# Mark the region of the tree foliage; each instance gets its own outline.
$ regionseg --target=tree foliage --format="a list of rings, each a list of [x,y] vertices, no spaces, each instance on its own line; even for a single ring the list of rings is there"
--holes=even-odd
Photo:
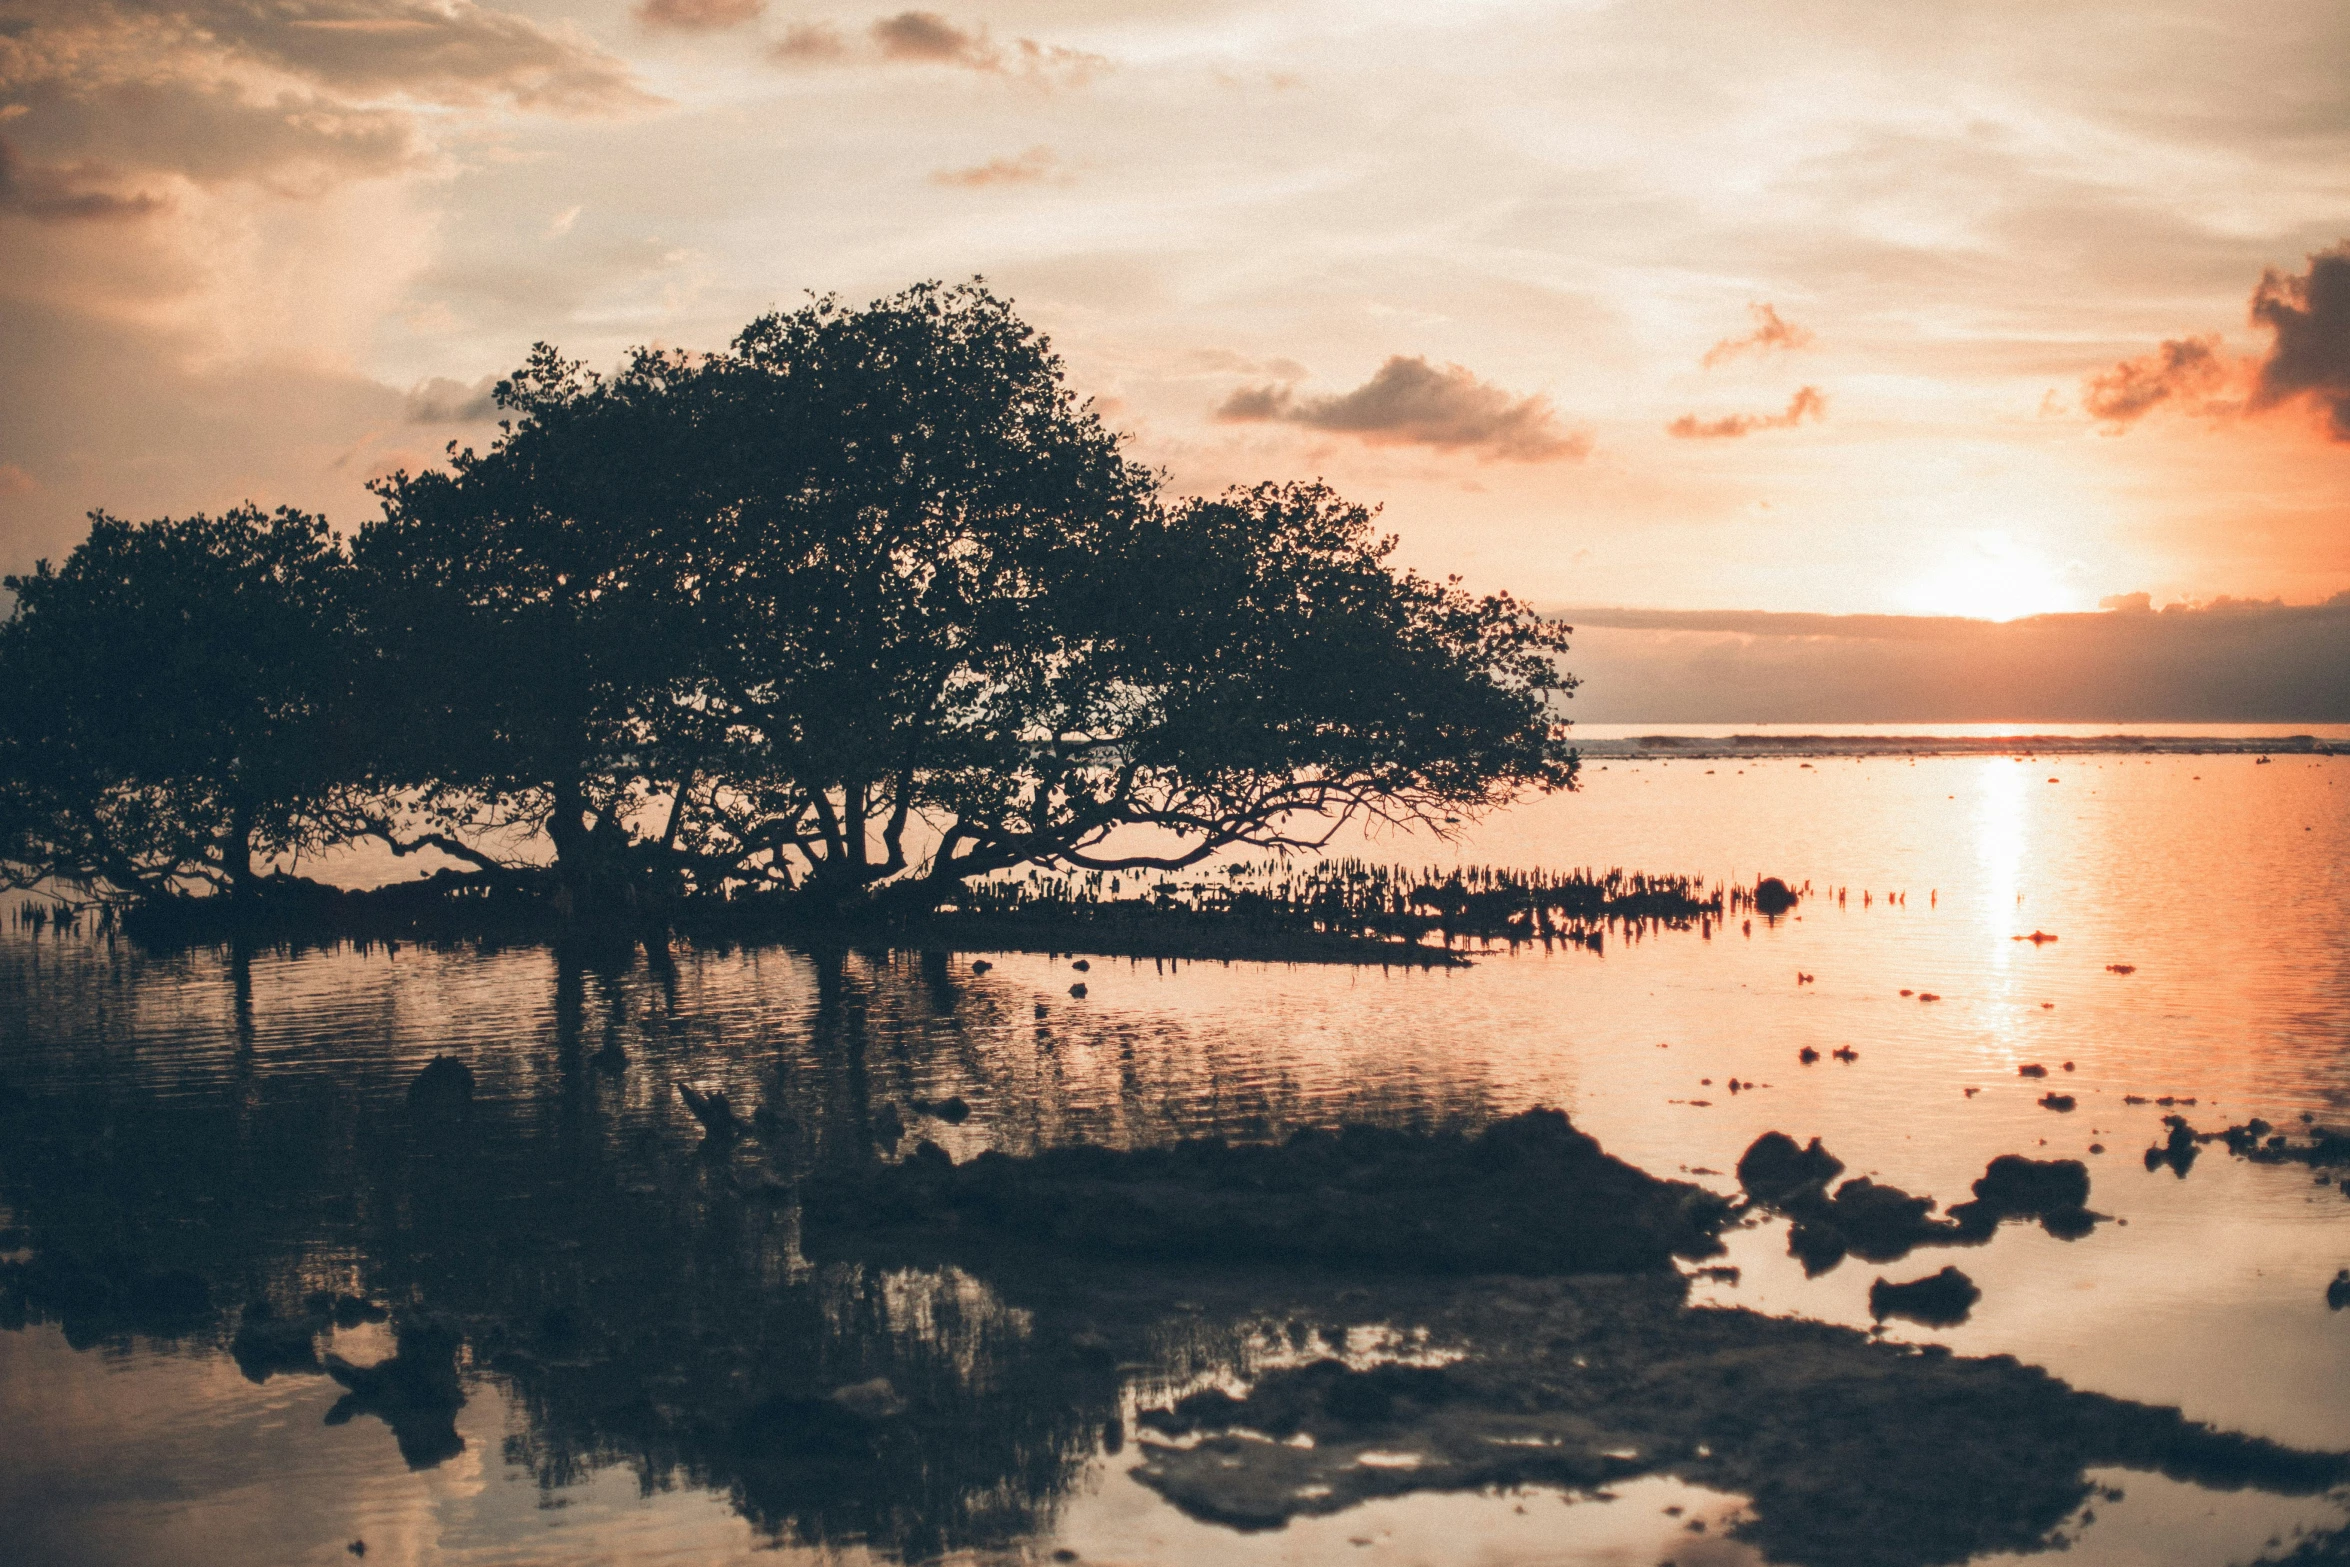
[[[498,828],[541,834],[565,898],[603,901],[787,891],[821,911],[877,895],[933,906],[963,880],[1027,863],[1096,870],[1176,868],[1233,845],[1310,848],[1352,818],[1441,826],[1530,790],[1572,786],[1575,762],[1556,712],[1564,631],[1514,602],[1398,570],[1369,513],[1319,484],[1268,485],[1178,501],[1069,390],[1051,346],[982,286],[925,284],[858,310],[829,297],[755,321],[719,353],[640,350],[605,377],[542,348],[496,392],[507,417],[490,449],[378,484],[384,512],[341,551],[314,519],[244,513],[131,529],[103,518],[63,572],[27,577],[0,658],[48,694],[7,713],[9,815],[24,871],[73,869],[136,888],[237,875],[232,840],[263,856],[310,847],[325,833],[439,847],[496,874]],[[205,567],[168,586],[126,540],[197,540]],[[142,821],[137,875],[74,824],[111,799],[108,844]],[[79,648],[100,623],[167,649],[154,665]],[[100,741],[103,711],[127,701],[172,739]],[[173,702],[207,658],[234,670],[195,705]],[[71,768],[34,763],[47,724],[72,731]]]
[[[349,734],[349,564],[322,519],[285,508],[269,515],[249,506],[220,515],[132,524],[95,512],[88,537],[62,563],[4,579],[16,602],[0,633],[0,873],[19,886],[52,879],[144,898],[175,896],[196,888],[246,893],[267,861],[322,848],[342,835],[342,807],[357,773]]]

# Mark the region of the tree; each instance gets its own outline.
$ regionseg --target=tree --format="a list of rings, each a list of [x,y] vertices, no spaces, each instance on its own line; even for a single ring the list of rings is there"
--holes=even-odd
[[[1571,787],[1575,763],[1551,704],[1574,684],[1554,666],[1564,635],[1504,596],[1480,599],[1392,568],[1366,513],[1319,485],[1269,486],[1174,506],[1063,383],[1059,359],[1005,304],[977,286],[919,288],[859,312],[829,301],[760,321],[686,378],[705,470],[691,484],[717,545],[699,579],[699,639],[709,654],[692,705],[726,741],[711,749],[668,820],[701,888],[787,884],[829,906],[883,884],[920,905],[939,902],[962,880],[1031,861],[1099,869],[1181,867],[1230,846],[1312,847],[1360,813],[1433,825],[1531,789]]]
[[[89,536],[57,568],[42,560],[31,573],[4,579],[16,602],[0,633],[0,873],[9,885],[66,884],[121,898],[160,899],[206,890],[250,897],[271,858],[314,851],[337,839],[350,785],[351,748],[341,693],[348,671],[348,561],[322,519],[287,508],[266,514],[250,505],[223,514],[132,524],[93,512]]]
[[[1522,791],[1572,788],[1578,764],[1553,704],[1576,684],[1554,661],[1567,650],[1564,627],[1542,620],[1506,595],[1476,596],[1389,566],[1396,540],[1373,534],[1371,513],[1315,483],[1254,486],[1152,512],[1126,551],[1106,558],[1072,596],[1057,692],[1035,708],[1045,724],[939,775],[932,794],[947,824],[929,875],[939,885],[1031,860],[1090,870],[1176,870],[1232,846],[1314,849],[1359,817],[1433,829],[1505,803]]]
[[[1067,389],[1050,346],[984,287],[928,285],[854,311],[829,298],[758,321],[692,373],[704,536],[718,542],[695,595],[703,664],[692,704],[716,742],[673,806],[674,841],[704,889],[785,885],[833,905],[908,873],[922,854],[947,779],[1019,756],[1062,717],[1086,656],[1068,634],[1103,559],[1125,555],[1147,524],[1156,481]]]
[[[542,349],[497,395],[516,415],[489,454],[459,453],[452,474],[398,475],[381,487],[387,514],[357,541],[371,628],[386,651],[389,762],[460,836],[498,818],[543,822],[571,893],[646,883],[702,895],[786,889],[825,912],[876,892],[934,905],[963,880],[1029,862],[1096,868],[1180,867],[1228,846],[1312,846],[1361,813],[1423,824],[1573,781],[1575,763],[1551,703],[1574,683],[1554,667],[1563,635],[1515,603],[1394,571],[1368,514],[1318,485],[1271,486],[1167,506],[1158,481],[1066,387],[1060,360],[1008,304],[978,285],[920,285],[860,310],[827,298],[755,321],[722,353],[640,353],[605,379]]]
[[[451,472],[395,473],[375,486],[385,512],[353,541],[369,660],[363,684],[376,772],[398,792],[405,810],[371,820],[363,829],[403,853],[428,845],[495,874],[518,868],[481,846],[499,828],[542,832],[553,847],[561,896],[575,905],[633,891],[630,824],[680,763],[668,760],[694,725],[681,702],[699,653],[680,639],[701,514],[673,492],[696,438],[678,422],[691,411],[679,388],[685,356],[639,350],[614,377],[599,377],[542,344],[495,395],[512,416],[488,454],[452,450]]]

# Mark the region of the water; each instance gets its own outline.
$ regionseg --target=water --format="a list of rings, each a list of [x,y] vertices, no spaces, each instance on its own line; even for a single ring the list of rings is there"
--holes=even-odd
[[[1605,1485],[1411,1490],[1249,1531],[1184,1512],[1135,1476],[1155,1461],[1138,1412],[1302,1358],[1279,1324],[1324,1320],[1356,1363],[1510,1340],[1509,1294],[1365,1281],[1175,1281],[1160,1295],[995,1263],[810,1254],[791,1195],[795,1172],[859,1157],[884,1106],[951,1152],[1269,1136],[1344,1120],[1456,1127],[1553,1104],[1629,1162],[1731,1191],[1738,1153],[1764,1129],[1819,1136],[1853,1171],[1952,1202],[1998,1153],[2084,1159],[2105,1224],[2075,1242],[2011,1224],[1988,1246],[1803,1276],[1776,1221],[1730,1234],[1737,1280],[1699,1279],[1698,1301],[1865,1329],[1869,1283],[1961,1265],[1984,1297],[1958,1328],[1887,1324],[1886,1337],[2038,1365],[2073,1387],[2301,1448],[2350,1453],[2350,1316],[2327,1309],[2324,1286],[2350,1259],[2350,1199],[2298,1166],[2252,1166],[2211,1146],[2184,1179],[2142,1166],[2171,1095],[2198,1126],[2350,1116],[2350,758],[2071,755],[1596,763],[1578,795],[1524,806],[1450,846],[1388,840],[1355,846],[1396,860],[1632,867],[1743,881],[1772,873],[1813,891],[1790,919],[1576,949],[1497,951],[1456,972],[1095,961],[1078,1002],[1067,957],[995,955],[990,973],[913,954],[681,950],[670,967],[528,949],[155,954],[88,936],[0,937],[0,1211],[35,1255],[205,1278],[215,1310],[177,1315],[56,1287],[0,1337],[0,1559],[64,1563],[312,1561],[483,1562],[919,1558],[1130,1561],[1824,1562],[1956,1560],[1917,1512],[1856,1548],[1829,1507],[1789,1503],[1803,1464],[1761,1453],[1736,1478],[1686,1465]],[[2089,1499],[2043,1517],[2002,1491],[1932,1504],[1989,1518],[1982,1560],[2063,1539],[2081,1560],[2212,1564],[2282,1555],[2298,1530],[2342,1527],[2340,1499],[2085,1455]],[[249,1377],[231,1351],[237,1305],[316,1292],[364,1295],[396,1316],[326,1330],[318,1345],[362,1366],[391,1356],[400,1321],[453,1323],[465,1402],[450,1418],[378,1402],[326,1425],[345,1389],[308,1367]],[[882,1377],[905,1407],[854,1453],[763,1437],[747,1412]],[[674,1089],[681,1080],[790,1117],[790,1157],[707,1157]],[[472,1064],[479,1105],[465,1136],[426,1137],[402,1105],[414,1073],[440,1052]],[[954,1095],[973,1111],[956,1126],[912,1111]]]

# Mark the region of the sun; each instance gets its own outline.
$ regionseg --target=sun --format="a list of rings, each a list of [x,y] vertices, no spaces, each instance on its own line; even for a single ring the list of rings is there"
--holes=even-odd
[[[1927,570],[1911,580],[1901,595],[1906,607],[1917,613],[2004,621],[2083,608],[2080,592],[2064,580],[2064,574],[2033,548],[2002,531],[1978,533],[1953,545]]]

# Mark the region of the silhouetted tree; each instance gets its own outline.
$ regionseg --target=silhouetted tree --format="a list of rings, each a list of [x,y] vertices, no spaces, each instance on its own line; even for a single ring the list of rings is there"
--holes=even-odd
[[[377,768],[401,789],[404,809],[366,827],[398,852],[429,845],[493,872],[516,867],[483,847],[501,827],[545,832],[565,896],[590,899],[630,885],[631,822],[661,784],[699,650],[683,642],[677,613],[699,545],[690,532],[703,518],[671,493],[694,441],[676,422],[688,405],[675,389],[685,358],[640,350],[615,377],[598,377],[543,345],[495,394],[511,415],[488,454],[452,450],[451,472],[397,473],[375,485],[385,512],[354,539],[364,631],[373,657],[362,687]]]
[[[665,393],[687,404],[660,420],[691,472],[649,481],[648,514],[690,503],[702,519],[674,530],[700,552],[669,554],[664,580],[685,584],[703,660],[686,705],[703,728],[695,766],[671,797],[661,837],[701,889],[784,883],[831,905],[886,883],[933,904],[963,879],[1031,861],[1110,869],[1188,865],[1226,846],[1312,845],[1359,812],[1420,821],[1571,783],[1574,764],[1548,700],[1572,685],[1552,664],[1562,635],[1506,598],[1479,599],[1392,569],[1367,513],[1319,486],[1271,487],[1165,508],[1156,481],[1067,389],[1049,345],[983,288],[922,286],[858,312],[828,300],[753,323],[726,354],[663,369]]]
[[[829,298],[757,320],[715,355],[642,350],[602,377],[542,346],[495,394],[508,415],[491,449],[376,485],[385,512],[342,554],[316,518],[248,512],[134,529],[102,517],[63,571],[26,577],[7,634],[7,824],[18,874],[82,875],[142,897],[195,881],[245,889],[258,858],[368,835],[403,853],[434,846],[492,875],[535,876],[542,852],[498,836],[544,834],[564,908],[786,889],[819,914],[876,895],[934,907],[962,881],[1029,862],[1093,870],[1175,869],[1230,846],[1312,847],[1355,817],[1430,824],[1574,781],[1575,762],[1556,712],[1564,632],[1516,604],[1396,570],[1368,512],[1319,485],[1270,485],[1177,503],[1070,390],[1048,343],[977,282],[921,285],[859,310]]]
[[[341,690],[348,667],[347,560],[322,519],[286,508],[269,514],[249,506],[218,515],[132,524],[93,512],[90,534],[63,562],[5,580],[16,601],[0,632],[0,872],[12,886],[59,882],[118,897],[169,898],[204,889],[250,895],[270,858],[318,849],[339,838],[353,772]]]

